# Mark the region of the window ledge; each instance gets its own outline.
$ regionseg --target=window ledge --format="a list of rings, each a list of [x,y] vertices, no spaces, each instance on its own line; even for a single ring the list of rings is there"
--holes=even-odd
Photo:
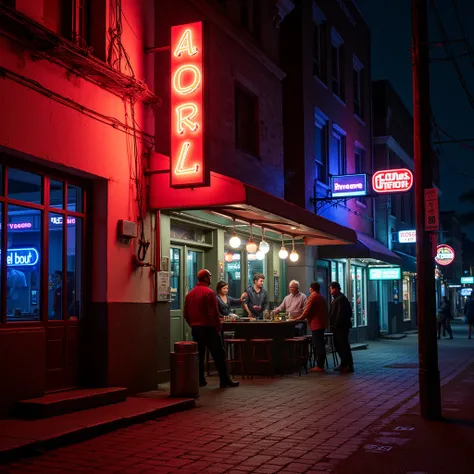
[[[10,37],[16,41],[38,58],[52,62],[66,68],[73,74],[98,85],[100,87],[121,97],[126,96],[131,96],[146,103],[160,106],[163,100],[154,94],[145,82],[125,74],[111,67],[107,63],[92,55],[89,51],[78,46],[17,11],[0,5],[0,12],[2,16],[2,30],[8,32]]]
[[[368,206],[367,205],[356,198],[356,202],[357,206],[361,207],[365,209],[367,209]]]
[[[361,125],[365,127],[366,126],[366,122],[361,118],[360,117],[358,114],[354,113],[354,117]]]
[[[332,94],[335,99],[341,104],[345,107],[346,107],[346,104],[343,99],[340,98],[337,94],[333,92]]]
[[[323,182],[319,180],[316,180],[317,187],[318,186],[324,188],[324,189],[329,191],[330,189],[330,185]]]
[[[313,75],[314,79],[323,87],[326,89],[328,89],[328,85],[318,76],[314,74]]]

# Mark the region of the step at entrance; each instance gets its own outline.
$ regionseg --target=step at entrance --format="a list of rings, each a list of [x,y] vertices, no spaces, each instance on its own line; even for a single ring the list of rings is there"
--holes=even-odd
[[[24,400],[18,402],[14,405],[13,412],[14,416],[20,418],[35,419],[46,418],[65,414],[87,409],[95,408],[106,405],[122,402],[126,400],[127,389],[122,387],[110,387],[106,388],[76,389],[48,394],[39,398]]]

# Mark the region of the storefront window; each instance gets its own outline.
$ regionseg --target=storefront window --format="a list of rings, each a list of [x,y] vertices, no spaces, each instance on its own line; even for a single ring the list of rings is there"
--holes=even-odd
[[[187,289],[186,287],[187,293],[197,285],[197,274],[202,267],[203,269],[203,255],[202,251],[188,250],[187,261]]]
[[[266,256],[264,256],[262,260],[256,258],[255,254],[247,254],[248,279],[248,285],[253,285],[253,278],[256,273],[261,273],[266,276],[265,268]]]
[[[403,293],[403,320],[406,321],[410,321],[411,319],[411,301],[410,294],[411,296],[410,288],[411,284],[409,276],[404,276],[403,279],[403,289],[402,287]]]
[[[341,292],[345,294],[346,294],[346,284],[345,267],[345,263],[341,262],[331,262],[331,281],[335,281],[339,283],[341,287]]]
[[[70,320],[77,319],[82,316],[82,311],[81,296],[83,292],[82,283],[84,281],[83,274],[83,264],[81,248],[83,248],[83,232],[84,222],[83,218],[77,217],[67,219],[67,278],[66,282],[67,286],[67,315]]]
[[[30,209],[25,207],[9,204],[7,218],[7,313],[7,321],[11,322],[30,321],[36,321],[40,319],[40,267],[41,231],[42,211]]]
[[[178,248],[173,248],[173,246],[170,250],[170,275],[171,297],[171,310],[177,310],[181,308],[180,294],[181,294],[180,268],[180,264],[181,250]]]
[[[352,299],[352,304],[354,316],[354,326],[367,326],[367,299],[366,276],[366,268],[354,265],[351,268]]]
[[[229,262],[225,261],[224,268],[224,278],[227,282],[229,286],[229,295],[235,298],[240,297],[242,290],[241,265],[241,258],[242,252],[232,250],[232,261]],[[226,248],[226,253],[228,250]]]
[[[6,312],[0,315],[0,323],[57,320],[80,318],[82,312],[83,280],[84,214],[80,214],[77,210],[84,211],[84,190],[76,185],[71,185],[66,181],[50,180],[45,176],[11,168],[3,168],[3,173],[7,173],[7,181],[8,189],[6,197],[0,197],[0,211],[6,211],[6,215],[1,215],[1,222],[6,224],[6,242],[0,242],[1,249],[6,252],[5,260],[7,265],[5,274],[7,291],[4,302]],[[66,188],[70,197],[70,210],[65,210],[63,202]],[[14,199],[15,203],[9,203],[8,199]],[[43,260],[43,250],[47,252]],[[43,274],[46,281],[42,281]],[[49,200],[44,198],[49,195]]]

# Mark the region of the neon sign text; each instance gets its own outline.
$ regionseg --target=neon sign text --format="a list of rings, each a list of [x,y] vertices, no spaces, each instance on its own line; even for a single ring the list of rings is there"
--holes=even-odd
[[[202,21],[190,24],[171,27],[171,170],[171,187],[191,187],[207,185],[207,178],[204,163],[204,119],[204,95],[203,26]]]
[[[445,266],[449,265],[454,261],[455,257],[455,253],[454,249],[450,246],[445,244],[442,244],[437,246],[437,254],[435,258],[436,263],[440,265]]]
[[[403,230],[398,232],[398,239],[399,243],[415,243],[416,241],[416,230]]]
[[[39,255],[38,251],[34,248],[20,248],[16,249],[12,248],[7,250],[6,258],[7,266],[35,266],[39,261]]]
[[[377,171],[372,178],[372,186],[374,191],[380,193],[385,193],[404,192],[409,190],[413,185],[413,175],[411,171],[407,169],[395,169],[391,170],[387,170]]]

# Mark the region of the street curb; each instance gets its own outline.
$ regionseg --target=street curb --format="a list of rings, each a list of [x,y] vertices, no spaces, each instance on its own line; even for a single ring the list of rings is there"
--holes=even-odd
[[[366,343],[357,343],[355,344],[351,344],[351,351],[367,350],[369,345]]]
[[[117,419],[110,421],[106,421],[90,426],[82,427],[75,430],[48,439],[40,440],[35,440],[30,443],[24,445],[0,452],[0,465],[6,463],[18,460],[21,458],[30,457],[39,455],[46,451],[88,440],[115,430],[166,416],[196,407],[196,400],[191,399],[189,400],[183,400],[167,407],[160,407],[146,412]]]

